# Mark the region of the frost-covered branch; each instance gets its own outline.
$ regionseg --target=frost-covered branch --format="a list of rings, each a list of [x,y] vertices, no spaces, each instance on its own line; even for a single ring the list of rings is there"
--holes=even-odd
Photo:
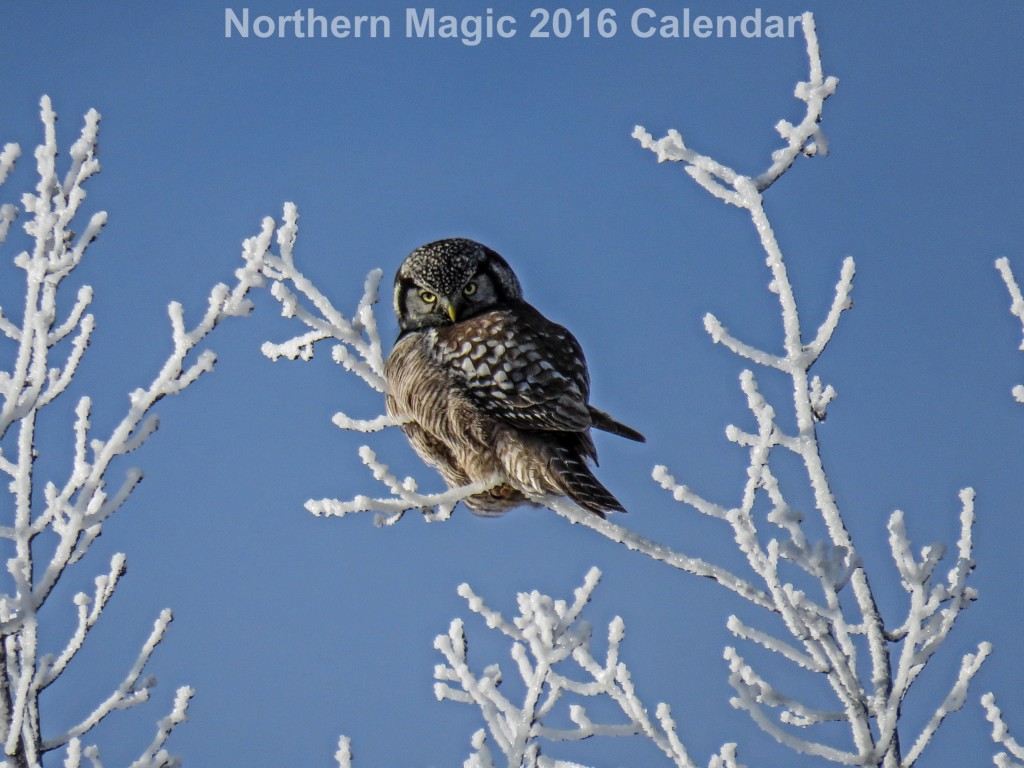
[[[805,115],[797,125],[781,119],[774,127],[787,145],[772,153],[772,162],[768,169],[750,180],[758,193],[763,192],[782,176],[801,154],[811,157],[828,155],[828,143],[819,126],[825,100],[834,94],[838,81],[837,77],[824,77],[813,17],[809,12],[803,15],[803,25],[810,68],[808,80],[797,84],[793,95],[806,104]],[[671,130],[665,138],[657,140],[641,126],[637,126],[633,134],[643,147],[656,153],[659,161],[677,161],[686,163],[686,172],[710,193],[726,202],[742,207],[747,207],[743,197],[736,188],[737,182],[744,178],[732,169],[687,147],[679,131]]]
[[[338,764],[338,768],[352,768],[352,759],[351,740],[347,737],[343,736],[339,738],[338,749],[335,754],[335,760]]]
[[[182,392],[214,366],[214,354],[196,349],[225,318],[249,313],[248,290],[263,279],[249,264],[238,270],[234,286],[218,285],[210,292],[205,313],[194,327],[187,327],[181,305],[170,305],[172,350],[152,383],[131,393],[125,415],[105,436],[95,436],[90,419],[92,400],[87,396],[78,397],[72,429],[73,457],[66,476],[47,480],[39,472],[34,461],[54,439],[39,432],[39,413],[67,393],[95,330],[94,316],[87,312],[94,295],[89,285],[78,288],[70,307],[64,307],[64,281],[74,272],[108,220],[105,212],[95,212],[81,223],[86,182],[101,169],[96,154],[99,114],[90,109],[80,135],[68,152],[68,169],[60,175],[57,166],[56,116],[47,96],[40,102],[45,141],[35,151],[38,182],[34,192],[21,196],[27,247],[13,258],[14,266],[24,273],[26,301],[20,318],[0,308],[0,329],[11,352],[11,368],[0,373],[0,471],[7,476],[13,517],[0,526],[0,536],[12,543],[13,556],[5,562],[9,581],[0,597],[0,636],[4,663],[0,667],[0,739],[8,765],[39,766],[43,753],[66,746],[66,765],[100,765],[98,748],[82,745],[81,739],[112,712],[145,702],[156,679],[142,675],[171,618],[165,610],[122,683],[76,725],[58,735],[45,737],[39,702],[40,692],[58,682],[87,640],[125,572],[125,555],[115,554],[106,573],[95,578],[93,593],[75,595],[76,626],[58,654],[38,655],[38,639],[48,598],[69,567],[81,561],[111,515],[123,506],[143,476],[139,470],[118,468],[122,457],[140,448],[158,428],[152,407],[165,396]],[[188,697],[180,694],[173,713],[161,723],[156,739],[137,766],[173,765],[163,746],[173,727],[184,720]],[[10,204],[0,206],[0,241],[6,241],[19,210]],[[0,180],[8,178],[20,150],[8,144],[0,155]]]
[[[585,526],[626,547],[685,572],[711,579],[756,605],[766,608],[772,608],[771,596],[748,581],[733,574],[726,569],[683,554],[671,548],[645,538],[612,520],[599,518],[563,497],[543,497],[538,501],[573,523]]]
[[[483,714],[485,727],[474,734],[471,743],[474,751],[465,765],[492,768],[496,765],[492,746],[500,751],[508,766],[568,766],[577,764],[551,758],[541,753],[546,745],[601,736],[641,735],[652,741],[673,765],[697,768],[680,739],[669,706],[659,703],[653,720],[635,691],[627,665],[619,659],[625,632],[623,620],[617,616],[608,627],[606,652],[599,659],[591,649],[591,626],[581,616],[600,579],[600,570],[592,568],[570,603],[536,592],[518,594],[519,615],[510,621],[489,606],[464,583],[458,592],[489,627],[512,641],[511,659],[525,689],[520,701],[505,697],[501,687],[505,674],[500,665],[493,663],[477,673],[470,666],[463,621],[454,619],[447,634],[436,637],[435,648],[445,657],[445,664],[435,667],[435,693],[439,699],[475,705]],[[597,723],[591,719],[583,702],[600,698],[612,702],[622,716],[617,721]],[[728,743],[707,765],[738,768],[734,745]],[[573,727],[550,727],[544,719],[568,720]]]
[[[295,265],[293,251],[298,232],[298,213],[294,204],[289,203],[284,206],[283,223],[276,230],[278,253],[273,255],[268,249],[270,239],[275,231],[275,222],[269,218],[264,220],[261,234],[247,242],[249,262],[271,281],[271,292],[281,305],[282,316],[296,318],[309,330],[282,343],[264,343],[262,353],[273,361],[283,356],[289,359],[311,360],[316,342],[329,339],[333,342],[332,353],[335,361],[358,376],[368,385],[380,393],[385,391],[382,348],[373,308],[377,300],[382,271],[378,269],[372,270],[366,278],[362,295],[352,319],[345,317]]]
[[[152,741],[140,757],[131,764],[130,768],[174,768],[180,765],[180,760],[170,755],[164,747],[165,743],[176,726],[187,720],[187,711],[189,702],[194,694],[194,689],[186,686],[177,689],[173,707],[170,713],[158,722],[157,731]]]
[[[1006,750],[994,756],[993,761],[998,768],[1024,768],[1024,746],[1015,740],[1003,718],[1000,708],[997,706],[994,694],[988,693],[982,697],[982,703],[985,709],[987,719],[992,725],[992,738],[995,743]]]
[[[77,738],[89,731],[115,710],[130,708],[148,699],[152,688],[157,681],[151,677],[140,680],[141,675],[157,646],[163,639],[172,618],[171,612],[165,609],[155,623],[152,632],[141,650],[132,667],[113,693],[91,712],[85,719],[59,736],[45,741],[43,745],[44,752],[66,745],[72,738]]]
[[[1024,297],[1012,271],[1009,260],[1004,256],[996,260],[995,264],[1008,290],[1011,300],[1010,311],[1021,323],[1024,330]],[[1014,387],[1012,391],[1015,398],[1018,402],[1024,403],[1024,385],[1019,384]],[[1019,348],[1024,351],[1024,337]]]
[[[420,509],[427,520],[446,520],[458,502],[470,496],[487,490],[492,487],[493,483],[478,483],[435,494],[419,494],[417,480],[408,476],[400,481],[385,464],[378,461],[375,452],[367,446],[362,446],[359,450],[360,457],[372,473],[374,478],[384,484],[393,494],[387,498],[372,498],[365,496],[358,496],[348,503],[330,499],[311,500],[306,503],[307,510],[318,516],[334,516],[339,517],[358,512],[376,512],[375,523],[379,526],[394,525],[409,509]]]

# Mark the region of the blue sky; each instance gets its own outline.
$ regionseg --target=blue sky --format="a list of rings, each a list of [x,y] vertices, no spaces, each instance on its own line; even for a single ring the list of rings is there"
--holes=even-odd
[[[410,249],[441,236],[472,236],[501,252],[517,271],[530,302],[578,335],[590,361],[594,403],[647,434],[645,446],[599,435],[600,476],[629,509],[628,525],[711,561],[736,562],[727,532],[673,501],[648,478],[655,463],[720,504],[739,501],[746,455],[723,438],[726,424],[751,425],[737,381],[744,364],[705,336],[700,318],[711,310],[739,337],[778,351],[782,333],[757,238],[745,215],[707,196],[676,166],[660,165],[629,136],[638,122],[657,135],[678,127],[691,145],[746,173],[760,173],[779,140],[771,126],[802,115],[791,89],[807,72],[802,39],[638,39],[625,22],[638,4],[611,4],[621,24],[614,38],[529,38],[531,3],[490,6],[519,20],[517,36],[468,46],[454,40],[404,38],[400,21],[411,2],[316,3],[319,14],[387,14],[395,19],[390,39],[225,39],[225,5],[205,2],[126,4],[88,1],[8,4],[2,15],[0,141],[21,143],[23,160],[0,194],[7,203],[33,185],[39,97],[52,96],[62,145],[69,146],[88,107],[100,110],[102,174],[90,183],[87,207],[109,211],[110,222],[75,279],[95,286],[98,329],[71,396],[92,394],[99,434],[121,418],[130,389],[150,381],[170,348],[166,304],[179,299],[196,319],[209,288],[237,268],[241,241],[290,200],[300,208],[297,260],[339,307],[354,309],[366,271],[379,266],[389,278]],[[460,766],[479,721],[475,710],[432,699],[433,638],[467,610],[454,589],[463,581],[507,612],[518,590],[538,589],[567,598],[592,564],[605,572],[590,613],[598,627],[620,613],[628,627],[624,654],[647,703],[672,702],[682,738],[701,762],[724,741],[738,741],[744,763],[802,765],[728,706],[726,616],[760,617],[714,584],[661,568],[543,510],[521,510],[498,520],[475,519],[462,508],[444,525],[425,525],[412,516],[383,531],[366,519],[316,520],[301,508],[305,499],[379,492],[355,454],[366,439],[331,426],[333,412],[374,416],[382,405],[322,354],[311,364],[271,362],[259,355],[260,342],[292,334],[269,297],[259,296],[254,316],[227,324],[212,338],[218,369],[184,396],[160,403],[161,430],[134,459],[147,478],[55,600],[87,588],[113,551],[128,553],[129,573],[64,690],[47,692],[51,731],[81,716],[114,687],[162,607],[177,617],[151,668],[161,681],[153,706],[113,716],[97,735],[108,766],[128,763],[144,745],[179,684],[197,688],[189,722],[172,739],[187,765],[329,765],[338,733],[352,736],[360,766]],[[1024,615],[1019,593],[1024,412],[1009,390],[1024,378],[1017,323],[992,261],[1006,254],[1022,274],[1023,157],[1014,134],[1024,118],[1020,3],[779,3],[761,6],[764,15],[814,10],[827,72],[841,78],[822,123],[833,150],[827,159],[803,160],[766,195],[808,328],[825,315],[843,256],[857,259],[854,304],[815,371],[840,392],[819,432],[834,489],[893,625],[904,605],[887,552],[885,524],[893,509],[904,509],[914,542],[955,541],[960,487],[978,490],[976,604],[962,618],[948,649],[927,669],[907,717],[920,723],[967,651],[986,639],[996,644],[967,706],[934,741],[923,766],[984,765],[991,751],[977,697],[994,688],[1009,719],[1024,733],[1019,651]],[[587,744],[579,757],[611,765],[657,764],[643,747],[624,742]],[[397,434],[372,440],[398,471],[428,478]],[[70,441],[71,399],[45,423],[56,457]],[[478,668],[508,656],[483,640],[483,623],[467,620]],[[750,14],[754,3],[689,5],[691,14]],[[294,4],[266,0],[248,5],[253,15],[293,14]],[[9,275],[0,281],[0,306],[20,306],[19,288]],[[783,412],[790,395],[765,373],[761,386]],[[480,14],[485,4],[450,1],[436,13]],[[55,604],[53,645],[72,610]],[[650,3],[658,14],[682,13],[683,4]],[[396,331],[385,302],[382,324],[388,344]]]

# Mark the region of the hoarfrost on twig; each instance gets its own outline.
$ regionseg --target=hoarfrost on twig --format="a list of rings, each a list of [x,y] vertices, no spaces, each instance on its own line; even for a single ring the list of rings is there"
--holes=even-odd
[[[986,713],[986,718],[992,725],[992,738],[995,743],[1008,751],[994,755],[993,762],[999,768],[1022,768],[1024,764],[1024,747],[1014,739],[1002,716],[1001,710],[996,704],[995,696],[991,692],[985,694],[981,700]]]
[[[373,477],[388,487],[394,496],[387,498],[372,498],[359,495],[349,502],[341,502],[333,499],[311,500],[306,503],[307,510],[318,516],[335,516],[340,517],[357,512],[375,512],[375,523],[379,526],[394,525],[408,510],[420,509],[428,521],[440,521],[448,518],[458,501],[493,487],[493,483],[478,483],[435,494],[420,494],[415,479],[407,477],[400,481],[390,471],[386,465],[378,461],[375,452],[366,445],[358,450],[363,463],[371,470]]]
[[[339,737],[338,748],[335,754],[335,759],[339,768],[352,768],[352,759],[351,740],[347,737],[343,736]]]
[[[264,220],[261,234],[252,239],[253,246],[249,263],[271,281],[271,292],[281,305],[283,316],[296,318],[307,327],[307,331],[284,342],[263,344],[262,353],[274,361],[280,357],[312,359],[316,343],[329,339],[335,342],[332,351],[336,361],[358,376],[368,385],[379,392],[385,392],[381,343],[372,307],[377,301],[382,270],[376,268],[367,275],[362,296],[351,319],[344,316],[295,265],[293,250],[298,232],[298,213],[295,204],[285,203],[282,225],[275,230],[275,222],[268,218]],[[276,231],[278,254],[270,253],[269,245],[270,236]]]
[[[1024,297],[1012,271],[1009,260],[1004,256],[996,260],[995,264],[1007,288],[1011,298],[1010,312],[1021,322],[1024,331]],[[1013,388],[1012,393],[1017,401],[1024,403],[1024,385],[1018,384]],[[1019,348],[1024,351],[1024,339],[1023,337]]]

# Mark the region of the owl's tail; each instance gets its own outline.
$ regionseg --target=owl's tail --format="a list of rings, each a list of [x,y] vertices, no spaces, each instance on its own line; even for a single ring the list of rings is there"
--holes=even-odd
[[[587,432],[532,432],[506,427],[498,430],[494,438],[494,450],[512,486],[519,490],[526,498],[536,498],[551,494],[568,497],[585,509],[603,518],[607,511],[626,511],[621,503],[599,482],[590,469],[587,459],[594,449]]]
[[[583,458],[577,452],[567,449],[561,449],[552,457],[550,465],[563,487],[559,490],[583,508],[603,518],[607,511],[626,511],[622,505],[596,478]]]
[[[624,424],[616,420],[606,413],[592,406],[588,405],[593,427],[614,434],[639,442],[646,442],[644,435]]]

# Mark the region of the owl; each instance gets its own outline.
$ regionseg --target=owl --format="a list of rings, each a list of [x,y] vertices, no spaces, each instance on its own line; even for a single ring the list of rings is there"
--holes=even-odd
[[[450,488],[479,482],[491,485],[490,489],[467,498],[464,503],[478,515],[497,515],[537,497],[550,494],[566,496],[599,517],[612,510],[626,511],[619,502],[594,476],[588,462],[598,463],[596,450],[590,431],[592,427],[643,443],[644,436],[589,404],[589,373],[580,344],[567,329],[551,321],[523,299],[521,284],[505,260],[495,251],[470,239],[454,238],[432,242],[413,251],[400,266],[395,278],[393,300],[400,333],[384,369],[388,386],[387,411],[401,426],[419,457],[437,469]]]

